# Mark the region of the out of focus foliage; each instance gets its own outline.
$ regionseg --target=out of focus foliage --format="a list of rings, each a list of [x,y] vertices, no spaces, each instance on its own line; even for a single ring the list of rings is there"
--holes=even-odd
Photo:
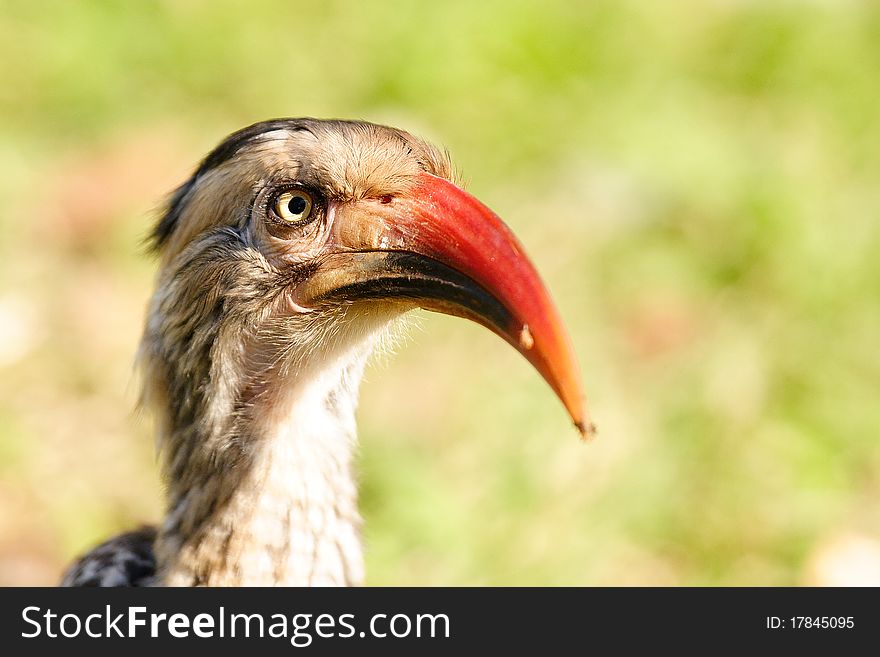
[[[600,437],[583,446],[546,385],[513,350],[477,326],[442,317],[421,315],[400,352],[370,369],[361,405],[361,474],[369,584],[792,584],[880,582],[880,5],[868,0],[764,0],[453,2],[2,2],[0,30],[0,583],[51,583],[74,553],[118,530],[159,517],[161,495],[148,423],[133,412],[137,384],[130,371],[155,265],[139,246],[160,200],[219,138],[245,124],[276,116],[337,116],[392,123],[447,145],[475,193],[505,218],[529,248],[573,333]]]

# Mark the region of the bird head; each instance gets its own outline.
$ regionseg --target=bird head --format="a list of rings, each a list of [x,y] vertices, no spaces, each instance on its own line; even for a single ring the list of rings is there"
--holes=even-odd
[[[504,338],[536,368],[555,392],[583,435],[589,430],[577,364],[559,314],[522,245],[495,213],[456,184],[451,164],[443,152],[403,131],[362,122],[286,119],[259,123],[234,133],[208,155],[190,179],[176,191],[152,238],[162,264],[143,346],[162,383],[162,398],[178,404],[177,415],[192,413],[200,395],[191,388],[174,390],[187,381],[205,381],[214,386],[215,396],[237,399],[258,396],[272,366],[284,360],[286,369],[307,368],[318,352],[344,351],[357,335],[372,334],[406,311],[420,308],[474,320]],[[222,352],[227,364],[218,367]]]

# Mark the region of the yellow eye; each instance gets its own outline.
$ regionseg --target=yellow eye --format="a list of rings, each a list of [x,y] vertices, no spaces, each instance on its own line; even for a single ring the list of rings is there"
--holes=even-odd
[[[295,189],[284,192],[277,197],[274,206],[274,210],[277,216],[283,220],[290,223],[299,223],[307,219],[312,211],[313,203],[311,196],[302,190]]]

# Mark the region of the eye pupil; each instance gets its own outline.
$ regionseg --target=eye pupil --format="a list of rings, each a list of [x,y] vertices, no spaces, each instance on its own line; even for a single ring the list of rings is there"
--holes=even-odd
[[[291,214],[296,215],[302,214],[306,210],[307,206],[307,201],[301,196],[297,195],[292,197],[288,203],[288,209]]]

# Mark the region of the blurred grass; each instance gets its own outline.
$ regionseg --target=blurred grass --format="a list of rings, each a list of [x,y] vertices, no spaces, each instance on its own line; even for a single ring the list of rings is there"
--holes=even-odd
[[[880,407],[875,396],[880,374],[880,120],[880,6],[870,1],[494,2],[476,3],[3,2],[0,23],[0,474],[0,583],[50,584],[74,553],[118,530],[159,517],[160,495],[148,425],[134,418],[131,367],[154,266],[138,249],[157,203],[223,135],[250,122],[275,116],[338,116],[392,123],[447,145],[474,192],[503,216],[529,247],[574,335],[600,437],[589,446],[579,444],[556,400],[522,359],[488,332],[456,320],[426,315],[391,364],[370,369],[361,407],[361,474],[371,584],[792,584],[876,582],[880,551]]]

